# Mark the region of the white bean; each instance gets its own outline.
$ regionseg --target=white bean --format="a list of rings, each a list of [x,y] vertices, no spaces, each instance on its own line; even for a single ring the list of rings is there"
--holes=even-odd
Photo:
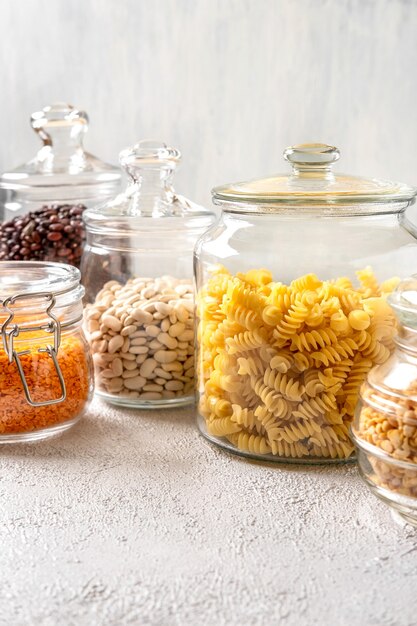
[[[148,325],[150,326],[146,326],[146,331],[149,336],[153,337],[157,337],[160,332],[160,328],[158,326],[154,325]]]
[[[98,330],[100,325],[98,321],[93,319],[90,319],[87,326],[88,328],[89,333],[92,333]]]
[[[132,361],[129,361],[125,359],[123,359],[123,366],[125,371],[132,371],[137,369],[137,365],[136,360]]]
[[[135,320],[140,324],[148,324],[152,322],[152,315],[146,311],[138,308],[134,309],[131,313],[131,317]]]
[[[134,361],[135,359],[135,355],[134,355],[129,352],[128,353],[120,352],[120,356],[123,360],[127,360]]]
[[[149,349],[147,346],[132,346],[130,349],[131,354],[138,355],[144,354],[148,353]]]
[[[112,369],[105,369],[100,372],[100,376],[103,378],[110,379],[115,377],[116,376]]]
[[[184,342],[188,342],[193,341],[194,337],[194,331],[192,330],[185,330],[185,331],[181,333],[178,337],[179,340]]]
[[[161,393],[148,391],[140,394],[139,398],[145,400],[158,400],[162,398],[162,394]]]
[[[149,377],[153,372],[157,364],[157,361],[153,358],[147,358],[143,363],[140,368],[140,375],[144,377],[145,378],[149,378]]]
[[[170,334],[162,332],[158,334],[157,339],[160,343],[166,346],[170,349],[172,350],[176,348],[178,344],[177,340],[169,335]]]
[[[184,323],[180,322],[175,322],[170,328],[168,332],[171,337],[179,337],[185,331],[186,327]]]
[[[177,354],[175,351],[163,350],[157,350],[159,351],[155,352],[154,358],[160,363],[164,364],[168,364],[172,363],[177,360]]]
[[[133,346],[139,346],[144,345],[148,342],[147,341],[145,337],[137,337],[135,338],[130,338],[130,345]]]
[[[111,367],[112,371],[113,371],[115,376],[121,376],[123,372],[123,363],[121,359],[119,358],[115,358],[112,362]]]
[[[172,379],[172,375],[170,373],[159,367],[157,367],[156,369],[155,367],[154,373],[158,375],[157,376],[166,379],[164,380],[168,380]]]
[[[140,376],[136,376],[136,377],[124,380],[124,386],[128,389],[133,390],[137,390],[142,388],[146,383],[146,379]]]
[[[148,343],[150,349],[155,350],[155,351],[160,349],[164,347],[163,346],[157,339],[155,339],[152,341]]]
[[[172,391],[178,391],[183,389],[184,385],[184,383],[180,381],[174,380],[166,382],[165,387],[167,390]]]
[[[136,331],[129,336],[130,340],[131,339],[139,337],[146,337],[147,335],[146,331],[142,330],[138,331]]]
[[[85,317],[97,375],[98,388],[102,387],[108,393],[133,399],[148,400],[172,399],[187,394],[194,384],[194,312],[193,287],[188,279],[178,279],[167,275],[155,279],[143,277],[132,278],[123,285],[116,281],[109,281],[97,295],[95,302],[86,306]]]
[[[120,331],[122,327],[122,324],[120,320],[112,315],[106,315],[102,316],[102,323],[106,325],[109,328],[116,332]]]
[[[115,335],[108,343],[108,352],[111,354],[115,352],[120,349],[123,346],[124,342],[124,338],[119,335]]]
[[[107,386],[107,390],[112,393],[121,391],[123,388],[123,379],[121,378],[114,378],[109,381],[109,382]]]
[[[180,304],[175,306],[175,311],[178,321],[183,323],[187,321],[189,317],[189,313],[185,307]]]
[[[183,368],[182,364],[177,361],[173,362],[166,362],[162,364],[162,368],[166,371],[171,372],[182,372]]]
[[[172,399],[176,397],[176,396],[175,392],[166,390],[165,389],[162,393],[162,397],[168,399]]]
[[[122,378],[125,379],[130,379],[139,376],[139,371],[136,364],[135,363],[135,368],[132,370],[125,370],[122,375]]]
[[[123,337],[132,335],[136,330],[136,325],[128,325],[123,328],[120,334],[123,336]]]
[[[183,296],[189,292],[190,291],[190,287],[187,285],[177,285],[175,288],[176,293],[177,293],[181,296]]]
[[[160,327],[163,332],[167,332],[170,327],[170,322],[168,319],[164,319],[161,323]]]
[[[158,313],[164,315],[164,317],[168,316],[172,311],[172,309],[169,305],[164,302],[159,301],[155,306],[156,309]]]
[[[153,392],[159,392],[163,391],[163,386],[153,383],[152,384],[148,384],[144,385],[143,389],[146,393],[146,391]]]

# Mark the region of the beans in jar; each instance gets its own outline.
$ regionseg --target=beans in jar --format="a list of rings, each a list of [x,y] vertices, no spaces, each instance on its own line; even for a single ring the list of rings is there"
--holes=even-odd
[[[0,260],[30,260],[64,262],[79,267],[85,238],[85,234],[82,217],[85,206],[81,204],[63,204],[59,205],[44,206],[40,209],[21,216],[16,217],[0,225]]]
[[[169,275],[154,279],[140,277],[128,280],[125,285],[114,280],[106,283],[97,295],[93,304],[87,305],[85,313],[87,335],[92,349],[96,376],[96,388],[99,393],[135,404],[135,400],[150,402],[183,398],[193,398],[194,390],[194,309],[193,286],[188,279],[179,280]]]
[[[375,484],[381,487],[406,496],[417,498],[417,380],[414,380],[405,390],[393,390],[393,394],[387,394],[366,384],[362,392],[362,406],[359,413],[357,427],[353,430],[357,443],[365,442],[379,449],[388,456],[384,458],[374,453],[369,448],[367,459],[373,470],[373,474],[368,474],[368,478]]]

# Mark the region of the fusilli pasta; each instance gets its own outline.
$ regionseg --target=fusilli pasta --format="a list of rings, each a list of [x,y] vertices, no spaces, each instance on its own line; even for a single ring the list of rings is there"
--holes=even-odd
[[[395,319],[384,297],[398,282],[394,278],[379,285],[370,267],[357,272],[360,286],[356,289],[349,278],[343,277],[330,281],[321,281],[313,273],[300,277],[287,285],[273,281],[270,271],[258,269],[232,276],[225,268],[218,267],[198,295],[197,306],[198,317],[200,409],[211,435],[226,438],[239,449],[254,454],[278,455],[287,458],[316,457],[333,459],[349,457],[353,449],[349,434],[349,427],[357,401],[359,388],[373,364],[385,362],[392,349],[395,330]]]

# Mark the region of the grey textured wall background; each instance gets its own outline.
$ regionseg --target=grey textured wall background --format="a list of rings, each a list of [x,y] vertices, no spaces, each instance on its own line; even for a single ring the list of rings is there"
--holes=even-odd
[[[383,176],[417,184],[417,2],[413,0],[21,0],[0,0],[1,58],[0,170],[19,164],[35,152],[38,140],[28,126],[29,113],[52,101],[64,99],[88,111],[92,124],[85,143],[91,152],[114,162],[120,149],[140,138],[161,138],[182,150],[184,159],[178,178],[178,190],[201,202],[209,203],[209,190],[214,184],[270,173],[286,168],[280,156],[284,147],[293,143],[319,140],[338,145],[343,154],[339,169],[359,174]]]

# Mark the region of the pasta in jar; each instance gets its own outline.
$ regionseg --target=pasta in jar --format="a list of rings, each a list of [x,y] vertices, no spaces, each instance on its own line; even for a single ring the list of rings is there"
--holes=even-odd
[[[199,357],[199,410],[204,419],[209,436],[224,438],[239,450],[248,453],[295,459],[311,458],[346,459],[354,452],[349,430],[357,402],[359,389],[373,365],[383,363],[391,354],[396,325],[395,317],[385,298],[400,281],[395,278],[379,284],[371,268],[367,267],[357,272],[358,286],[345,277],[324,281],[314,274],[306,274],[287,284],[274,281],[271,272],[265,269],[256,269],[233,275],[224,267],[218,267],[200,291],[197,300]]]
[[[311,463],[338,462],[352,458],[353,449],[350,428],[358,397],[358,391],[374,364],[384,364],[392,352],[396,322],[386,297],[398,283],[413,267],[417,252],[416,233],[407,209],[414,204],[417,190],[401,183],[337,173],[336,165],[341,155],[337,147],[324,143],[292,145],[283,151],[289,171],[218,186],[212,190],[213,201],[220,209],[219,220],[197,242],[194,253],[194,266],[197,291],[198,350],[196,364],[198,375],[199,406],[198,425],[203,436],[231,452],[263,460]]]

